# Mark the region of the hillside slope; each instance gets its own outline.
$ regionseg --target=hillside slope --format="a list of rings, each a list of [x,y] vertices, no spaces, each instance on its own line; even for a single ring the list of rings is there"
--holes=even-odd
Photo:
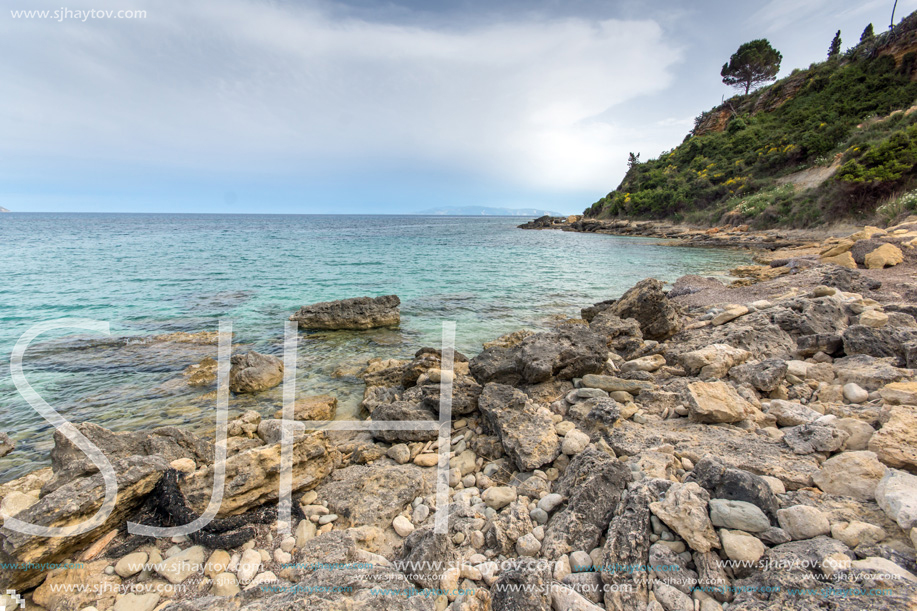
[[[917,57],[917,11],[891,30],[848,50],[840,58],[813,65],[751,94],[735,97],[697,118],[695,128],[681,145],[649,161],[632,164],[620,186],[585,211],[586,216],[661,219],[706,224],[750,224],[757,227],[788,226],[806,227],[845,217],[894,219],[917,207],[917,194],[907,194],[917,186]]]

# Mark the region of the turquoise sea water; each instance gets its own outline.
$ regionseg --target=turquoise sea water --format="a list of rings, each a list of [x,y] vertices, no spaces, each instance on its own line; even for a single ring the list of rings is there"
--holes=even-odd
[[[520,328],[542,329],[558,316],[578,316],[580,307],[619,295],[648,275],[670,282],[683,274],[721,272],[748,259],[736,251],[663,246],[646,239],[515,229],[521,219],[484,217],[66,214],[0,214],[0,428],[17,441],[18,449],[0,461],[0,480],[13,479],[46,460],[53,429],[19,397],[10,378],[9,361],[14,342],[35,323],[66,317],[87,318],[111,323],[111,337],[74,334],[40,337],[26,355],[24,368],[31,384],[50,404],[72,422],[90,420],[119,431],[186,422],[212,428],[214,402],[200,398],[211,389],[189,388],[181,372],[216,351],[216,346],[160,341],[154,337],[175,332],[217,331],[219,319],[232,320],[236,349],[282,354],[284,321],[303,304],[355,296],[397,294],[402,300],[402,324],[400,330],[300,333],[297,394],[333,393],[340,399],[339,417],[355,416],[364,386],[353,374],[371,357],[407,357],[424,345],[439,346],[442,320],[457,321],[456,348],[472,357],[484,342]],[[269,415],[282,404],[280,387],[258,395],[231,399],[231,416],[250,407]]]

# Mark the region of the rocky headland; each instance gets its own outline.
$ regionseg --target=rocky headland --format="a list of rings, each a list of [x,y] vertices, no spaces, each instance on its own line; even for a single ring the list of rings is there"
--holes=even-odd
[[[913,280],[917,222],[820,239],[724,230],[654,238],[756,244],[757,265],[733,271],[734,283],[686,275],[669,288],[653,278],[641,281],[618,299],[595,304],[544,332],[518,331],[487,343],[473,359],[456,352],[451,373],[437,348],[421,348],[411,360],[370,360],[363,372],[365,417],[373,422],[439,421],[441,381],[453,383],[447,506],[437,505],[438,436],[436,430],[301,431],[293,443],[293,524],[277,524],[281,414],[233,413],[228,427],[226,489],[217,519],[197,534],[156,539],[128,535],[126,521],[173,527],[204,512],[214,479],[214,441],[174,427],[117,434],[87,422],[76,427],[105,453],[117,474],[120,493],[106,523],[83,535],[49,539],[0,528],[0,564],[0,588],[24,593],[26,608],[54,611],[356,609],[694,611],[786,609],[917,609],[917,295]],[[101,507],[105,488],[102,475],[69,440],[57,432],[50,467],[0,486],[0,513],[39,525],[66,526],[85,521]],[[282,361],[251,352],[232,357],[232,392],[258,392],[282,381]],[[294,411],[299,421],[332,419],[337,405],[334,396],[300,398]],[[216,375],[214,361],[189,369],[189,384]],[[449,512],[448,534],[434,531],[437,508]],[[587,230],[581,219],[563,223],[567,230]],[[316,317],[343,310],[327,304]]]

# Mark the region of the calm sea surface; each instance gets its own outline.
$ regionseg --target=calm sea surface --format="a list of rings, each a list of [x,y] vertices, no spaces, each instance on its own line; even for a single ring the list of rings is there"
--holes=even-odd
[[[580,306],[619,296],[639,280],[652,275],[668,282],[688,273],[716,273],[748,260],[743,254],[725,250],[666,247],[645,239],[515,229],[525,219],[482,217],[67,214],[12,214],[0,214],[0,428],[17,441],[18,449],[0,461],[0,482],[14,478],[45,463],[53,430],[18,394],[9,375],[10,354],[18,338],[36,323],[66,317],[110,322],[112,336],[71,333],[41,335],[26,353],[24,369],[31,385],[70,422],[90,420],[119,431],[187,423],[206,429],[214,423],[213,401],[201,397],[212,389],[189,388],[182,373],[188,366],[216,353],[216,346],[160,340],[157,336],[177,332],[217,331],[219,319],[232,320],[236,349],[282,355],[283,324],[300,305],[354,296],[396,294],[403,300],[400,330],[301,333],[298,364],[298,394],[332,393],[340,399],[339,417],[355,416],[364,386],[354,374],[371,357],[407,357],[424,345],[439,346],[442,320],[457,321],[457,349],[471,356],[480,352],[482,343],[519,328],[542,329],[558,316],[578,316]],[[250,408],[269,414],[281,406],[281,387],[258,395],[231,398],[231,416]]]

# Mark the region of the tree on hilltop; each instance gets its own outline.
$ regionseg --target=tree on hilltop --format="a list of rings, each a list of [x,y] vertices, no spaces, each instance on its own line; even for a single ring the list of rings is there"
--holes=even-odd
[[[841,32],[842,31],[838,30],[833,39],[829,48],[828,55],[828,60],[834,59],[838,57],[840,53],[842,44],[841,36]]]
[[[871,42],[875,38],[874,28],[872,22],[866,26],[863,32],[860,39],[860,44]]]
[[[721,73],[724,83],[740,89],[744,87],[746,96],[753,86],[776,80],[776,76],[779,71],[782,60],[782,54],[774,49],[767,39],[757,39],[744,44],[732,55],[729,62],[723,66]]]

